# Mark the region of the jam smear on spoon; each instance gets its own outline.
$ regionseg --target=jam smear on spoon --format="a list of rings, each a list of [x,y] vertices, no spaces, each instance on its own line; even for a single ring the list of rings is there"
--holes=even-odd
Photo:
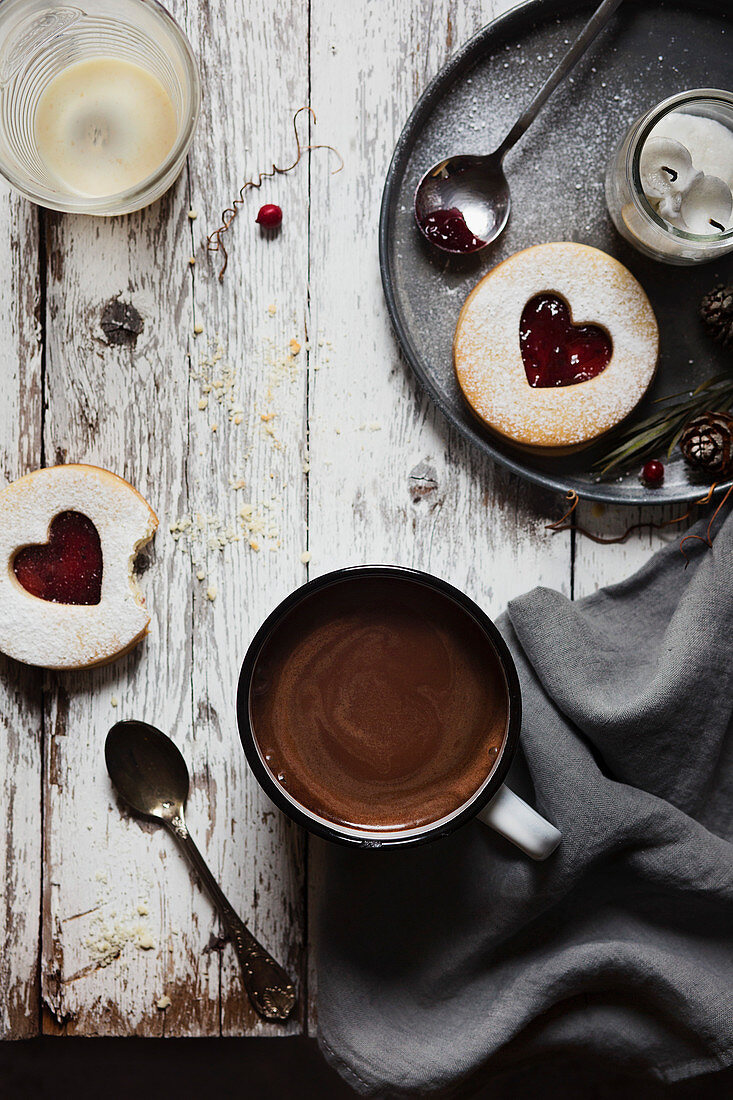
[[[556,294],[542,293],[530,299],[525,306],[520,319],[520,347],[528,382],[534,388],[559,387],[585,382],[600,374],[607,367],[612,355],[613,346],[609,334],[599,326],[591,324],[573,325],[568,304]]]
[[[425,235],[431,240],[450,250],[457,252],[469,253],[482,247],[487,243],[471,232],[460,209],[455,208],[434,210],[420,221],[420,225]]]
[[[99,604],[101,597],[103,558],[99,533],[90,519],[81,513],[74,511],[66,511],[56,516],[50,525],[48,544],[27,546],[17,552],[13,561],[13,570],[18,581],[30,594],[46,601],[65,604],[88,605]]]

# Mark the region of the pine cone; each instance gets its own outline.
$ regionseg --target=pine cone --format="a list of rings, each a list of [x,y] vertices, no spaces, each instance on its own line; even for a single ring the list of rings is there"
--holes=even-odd
[[[707,294],[702,300],[700,306],[700,316],[709,335],[718,340],[725,346],[733,346],[733,285],[725,286],[721,284]]]
[[[720,412],[707,412],[691,420],[685,428],[680,438],[679,445],[684,458],[694,468],[716,476],[724,476],[733,471],[733,416]]]

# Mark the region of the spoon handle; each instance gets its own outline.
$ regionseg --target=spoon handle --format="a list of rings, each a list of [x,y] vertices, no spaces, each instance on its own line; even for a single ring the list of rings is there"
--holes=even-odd
[[[572,69],[597,35],[603,29],[623,0],[603,0],[574,43],[540,89],[508,134],[497,150],[495,155],[502,159],[523,135],[547,100]]]
[[[190,834],[182,816],[177,816],[168,823],[214,902],[239,959],[244,985],[253,1007],[264,1019],[284,1021],[289,1017],[295,1004],[295,991],[293,983],[285,971],[270,955],[251,933],[236,913],[216,881]]]

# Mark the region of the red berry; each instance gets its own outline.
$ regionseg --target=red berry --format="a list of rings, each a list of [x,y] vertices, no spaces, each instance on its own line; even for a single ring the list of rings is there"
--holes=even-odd
[[[278,205],[272,204],[265,204],[260,209],[256,218],[256,222],[266,229],[274,229],[279,228],[282,222],[282,210]]]
[[[665,472],[664,465],[659,460],[649,460],[644,466],[642,470],[642,477],[644,481],[651,485],[658,485],[663,481]]]

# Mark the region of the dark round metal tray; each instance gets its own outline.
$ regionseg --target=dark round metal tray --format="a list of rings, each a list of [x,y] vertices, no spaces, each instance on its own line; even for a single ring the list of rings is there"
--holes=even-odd
[[[472,257],[448,258],[426,244],[413,222],[412,203],[415,186],[425,170],[443,156],[457,152],[488,152],[496,146],[588,18],[593,5],[571,0],[531,0],[496,20],[468,41],[437,75],[417,103],[399,139],[387,175],[380,220],[380,265],[388,308],[400,346],[417,377],[452,424],[475,445],[520,476],[556,490],[575,490],[581,497],[614,503],[665,503],[693,500],[705,491],[710,480],[695,475],[677,453],[667,465],[663,487],[645,488],[636,469],[615,479],[598,480],[592,465],[610,445],[608,441],[567,458],[533,458],[512,449],[485,431],[464,402],[454,376],[451,347],[456,321],[468,292],[485,272],[508,256],[535,243],[565,240],[591,244],[619,258],[641,282],[650,298],[661,328],[660,364],[652,389],[632,417],[643,420],[657,398],[691,389],[705,379],[733,366],[731,354],[704,334],[697,314],[700,298],[717,283],[733,278],[733,256],[695,267],[673,267],[644,258],[616,233],[606,210],[603,185],[606,167],[618,142],[637,115],[666,96],[693,87],[733,88],[733,2],[625,2],[565,83],[556,92],[505,164],[512,191],[513,211],[508,228],[495,245]]]

